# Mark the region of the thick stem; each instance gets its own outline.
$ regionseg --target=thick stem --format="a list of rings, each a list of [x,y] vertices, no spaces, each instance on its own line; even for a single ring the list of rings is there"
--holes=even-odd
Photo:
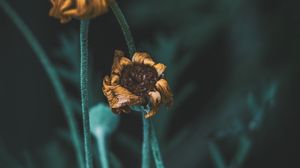
[[[151,137],[151,142],[152,152],[153,154],[156,167],[157,168],[164,168],[164,166],[160,150],[159,145],[157,138],[156,131],[152,120],[150,118],[149,121],[150,119],[151,129],[150,127],[151,135],[150,133]]]
[[[55,68],[50,61],[46,53],[40,44],[37,39],[28,27],[22,20],[14,10],[4,0],[0,0],[0,6],[3,10],[10,18],[22,34],[32,49],[43,66],[53,86],[54,90],[63,109],[65,117],[66,117],[68,126],[70,130],[71,134],[72,140],[76,154],[79,166],[82,168],[84,168],[84,163],[81,146],[79,133],[78,130],[74,115],[71,108],[70,104],[67,98],[67,95],[63,87],[63,85],[59,78]]]
[[[84,138],[85,159],[86,163],[86,168],[92,168],[93,166],[92,161],[91,142],[90,123],[89,119],[88,102],[88,36],[89,20],[82,20],[80,24],[80,50],[81,54],[80,73],[80,78],[81,98],[82,110]]]
[[[150,135],[150,129],[149,120],[145,118],[143,113],[142,112],[143,126],[143,138],[142,155],[142,168],[149,168],[150,166],[150,141],[149,143]]]
[[[112,0],[112,2],[110,4],[111,9],[113,12],[120,25],[121,28],[127,44],[130,56],[134,56],[133,55],[136,51],[136,49],[130,28],[124,16],[124,15],[119,6],[115,0]]]
[[[99,153],[100,157],[101,165],[102,168],[109,168],[108,156],[107,152],[106,141],[106,136],[105,132],[102,128],[98,128],[96,132],[96,136],[98,148]]]

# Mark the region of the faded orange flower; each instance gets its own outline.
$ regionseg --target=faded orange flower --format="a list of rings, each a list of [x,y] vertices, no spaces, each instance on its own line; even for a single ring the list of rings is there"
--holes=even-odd
[[[89,19],[103,14],[108,11],[108,5],[110,0],[51,0],[52,5],[53,5],[51,9],[50,10],[49,15],[58,19],[60,19],[61,23],[65,23],[70,21],[72,18],[85,19]]]
[[[158,111],[160,104],[165,104],[169,106],[172,104],[173,99],[173,95],[166,79],[164,79],[163,73],[167,67],[163,64],[154,62],[149,54],[144,52],[136,52],[133,56],[131,61],[126,57],[122,51],[116,50],[115,52],[111,75],[104,77],[102,90],[107,98],[112,111],[118,114],[124,113],[128,113],[131,111],[130,106],[137,105],[147,105],[149,101],[151,105],[151,110],[144,117],[147,118],[154,116]]]

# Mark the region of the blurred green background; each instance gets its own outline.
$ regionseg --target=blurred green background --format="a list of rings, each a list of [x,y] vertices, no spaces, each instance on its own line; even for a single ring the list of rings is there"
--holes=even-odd
[[[223,163],[228,167],[299,167],[299,129],[300,57],[300,23],[299,2],[292,0],[281,1],[277,0],[183,0],[179,1],[167,0],[124,0],[119,3],[129,23],[139,51],[148,51],[156,60],[165,63],[168,67],[166,74],[174,93],[174,107],[168,110],[162,107],[159,115],[155,117],[156,127],[164,161],[167,168],[179,168],[218,167]],[[0,10],[0,48],[1,54],[0,71],[1,75],[0,90],[1,113],[0,122],[0,168],[21,167],[50,168],[77,167],[76,160],[65,118],[48,77],[32,50],[7,15]],[[66,24],[60,24],[58,20],[49,17],[50,2],[46,0],[41,1],[31,0],[26,1],[16,0],[9,3],[34,33],[56,67],[63,81],[73,108],[79,127],[82,128],[79,101],[79,21],[75,19]],[[105,74],[110,74],[114,49],[121,49],[128,52],[120,27],[111,11],[92,20],[89,34],[90,64],[90,107],[105,101],[101,89],[102,80]],[[142,137],[142,123],[139,115],[133,113],[129,115],[122,115],[119,126],[109,139],[109,146],[115,167],[139,167]],[[97,153],[95,148],[95,158],[97,158]]]

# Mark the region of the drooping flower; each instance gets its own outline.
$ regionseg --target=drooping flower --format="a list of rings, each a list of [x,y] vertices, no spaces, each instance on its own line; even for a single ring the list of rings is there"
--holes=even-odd
[[[165,79],[163,74],[166,68],[164,64],[159,63],[155,63],[149,54],[144,52],[136,52],[133,56],[131,61],[126,57],[122,51],[116,49],[115,53],[111,74],[112,75],[104,77],[102,90],[107,98],[112,111],[118,114],[124,113],[128,113],[131,111],[130,106],[140,105],[143,106],[147,105],[150,101],[151,109],[144,117],[147,118],[154,116],[158,111],[160,104],[164,104],[170,106],[173,101],[173,95],[168,84],[167,80]]]
[[[61,23],[65,23],[70,21],[72,18],[85,19],[89,19],[103,14],[107,12],[108,11],[109,1],[111,0],[51,0],[52,5],[53,5],[51,9],[50,10],[49,15],[58,19],[60,19]]]

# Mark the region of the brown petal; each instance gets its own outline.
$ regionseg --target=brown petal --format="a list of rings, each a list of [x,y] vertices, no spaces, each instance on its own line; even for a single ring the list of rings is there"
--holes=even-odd
[[[167,81],[165,79],[161,79],[156,82],[155,86],[158,92],[159,91],[161,93],[162,97],[162,101],[163,103],[168,105],[169,107],[172,104],[173,100],[173,95]]]
[[[156,114],[157,114],[159,107],[160,102],[161,104],[161,94],[157,91],[151,91],[148,93],[150,100],[150,101],[152,105],[150,112],[149,112],[143,117],[148,118],[149,118],[155,115]]]
[[[114,86],[119,84],[120,76],[116,74],[112,74],[111,77],[111,85],[113,85]]]
[[[152,59],[150,55],[148,53],[142,52],[138,52],[134,53],[134,54],[132,58],[132,62],[137,63],[144,64],[146,65],[153,66],[155,63]]]
[[[113,108],[112,111],[117,114],[128,113],[132,110],[128,107],[130,106],[125,106],[123,107],[117,108]]]
[[[133,94],[129,91],[123,87],[119,85],[114,85],[116,86],[111,85],[111,79],[107,76],[105,76],[103,81],[103,85],[102,89],[105,96],[107,97],[110,107],[113,109],[121,108],[127,106],[142,104],[143,103],[143,99]]]
[[[64,1],[60,7],[61,12],[62,11],[71,6],[72,4],[72,0],[68,0]]]
[[[112,73],[114,73],[120,75],[121,75],[121,72],[125,66],[132,64],[132,62],[127,58],[125,56],[123,52],[119,50],[115,50],[114,59],[112,69]]]
[[[161,76],[164,71],[165,71],[167,67],[163,64],[161,63],[157,63],[159,64],[156,64],[153,66],[156,70],[158,74],[158,76]]]
[[[94,16],[96,16],[104,13],[108,11],[108,0],[91,0],[91,3],[93,7],[95,12],[94,11]]]

